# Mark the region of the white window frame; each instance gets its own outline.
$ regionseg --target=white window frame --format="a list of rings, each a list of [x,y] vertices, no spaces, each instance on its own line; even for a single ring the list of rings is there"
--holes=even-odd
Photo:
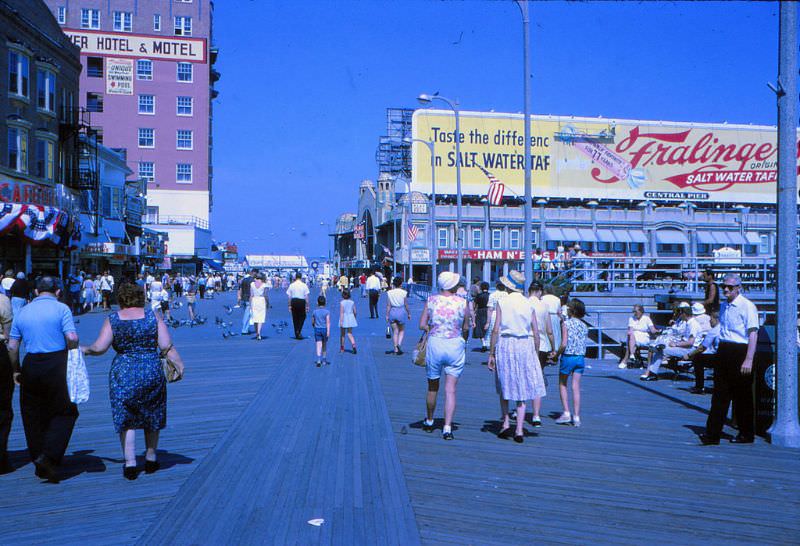
[[[66,15],[67,11],[65,6],[58,6],[56,16],[58,24],[63,25],[67,24],[66,23]]]
[[[7,128],[8,142],[7,140],[6,158],[9,168],[20,173],[28,173],[28,154],[29,132],[27,128],[16,126],[10,126]],[[16,152],[16,165],[11,165],[9,160],[10,158],[12,139],[11,131],[17,131],[13,140]]]
[[[183,117],[193,117],[193,97],[189,96],[178,96],[176,99],[176,115]],[[188,99],[188,107],[185,104],[181,106],[181,99]],[[188,112],[181,112],[182,107],[184,109],[188,108]]]
[[[502,229],[496,228],[492,228],[491,233],[491,249],[502,249]]]
[[[482,229],[473,229],[472,234],[471,247],[477,249],[481,249],[483,245],[482,236],[483,234]]]
[[[149,183],[155,181],[155,162],[151,161],[139,161],[138,164],[138,173],[139,179],[145,179]],[[148,165],[150,170],[149,176],[142,173],[143,165]]]
[[[176,66],[176,81],[180,83],[193,83],[193,68],[192,63],[184,62],[178,62]],[[188,68],[189,79],[181,79],[181,68]]]
[[[113,11],[113,30],[117,32],[132,32],[132,13],[124,11]]]
[[[174,36],[180,36],[187,37],[192,36],[192,18],[188,16],[174,16]]]
[[[155,95],[147,94],[138,95],[137,103],[138,113],[144,115],[155,115],[156,111],[156,99]]]
[[[193,167],[191,163],[176,163],[176,183],[185,184],[191,184],[193,180]],[[188,167],[188,179],[181,179],[181,176],[186,176],[186,172],[181,173],[181,167]]]
[[[510,229],[509,232],[509,243],[510,249],[521,249],[521,233],[519,229]]]
[[[36,168],[35,176],[44,180],[52,182],[55,181],[55,152],[56,148],[55,141],[55,135],[51,138],[45,138],[38,136],[36,140],[36,148],[35,152]],[[38,164],[40,160],[39,149],[40,144],[44,144],[44,163],[43,174],[38,173]]]
[[[153,31],[155,32],[159,32],[162,30],[161,19],[161,15],[159,14],[154,14],[153,17]]]
[[[16,90],[9,88],[9,94],[20,97],[30,98],[31,89],[30,74],[30,57],[18,50],[11,48],[9,51],[9,68],[12,64],[16,64]],[[12,55],[16,56],[16,63],[12,63]]]
[[[55,114],[56,110],[56,88],[57,78],[55,72],[49,69],[42,67],[37,67],[37,98],[36,102],[37,110]],[[44,78],[44,95],[41,97],[42,78]],[[40,99],[43,99],[44,105],[40,104]]]
[[[185,129],[178,129],[176,132],[176,150],[193,150],[193,131]]]
[[[100,10],[88,8],[81,8],[81,16],[80,29],[100,30],[100,18],[101,14]]]
[[[444,227],[439,227],[437,230],[437,248],[449,248],[449,232],[448,228]]]
[[[138,128],[137,135],[137,143],[139,148],[149,148],[147,149],[155,148],[155,129],[151,128]],[[152,144],[142,144],[143,139],[145,141],[150,140]],[[148,138],[146,131],[151,131]]]
[[[148,59],[138,59],[136,66],[136,79],[142,81],[153,81],[153,61]],[[144,67],[149,66],[149,77],[144,71],[140,70],[140,67]]]

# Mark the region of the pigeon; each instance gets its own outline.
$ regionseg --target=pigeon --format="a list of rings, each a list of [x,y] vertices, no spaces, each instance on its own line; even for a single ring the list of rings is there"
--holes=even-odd
[[[225,305],[224,308],[226,313],[230,315],[232,313],[232,309],[230,305]]]

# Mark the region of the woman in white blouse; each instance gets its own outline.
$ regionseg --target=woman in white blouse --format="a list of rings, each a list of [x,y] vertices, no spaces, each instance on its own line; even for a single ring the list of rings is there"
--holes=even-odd
[[[387,351],[387,355],[393,353],[397,355],[404,354],[401,348],[404,337],[405,321],[412,319],[408,305],[407,291],[402,288],[402,279],[396,276],[392,281],[393,288],[387,292],[387,304],[386,311],[387,323],[391,326],[392,332],[393,350]]]
[[[637,346],[647,346],[650,342],[650,335],[659,333],[649,316],[644,314],[644,306],[636,304],[633,308],[632,316],[628,319],[627,341],[625,353],[617,366],[622,369],[627,368],[629,362],[633,361]]]

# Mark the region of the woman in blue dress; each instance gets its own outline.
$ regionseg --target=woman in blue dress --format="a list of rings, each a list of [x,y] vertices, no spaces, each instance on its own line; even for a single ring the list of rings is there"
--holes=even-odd
[[[135,429],[144,429],[146,449],[145,458],[145,473],[153,473],[159,469],[156,452],[160,430],[166,426],[166,381],[160,360],[161,351],[166,351],[169,358],[174,361],[182,376],[183,363],[177,350],[173,347],[167,327],[160,316],[145,306],[144,290],[135,284],[126,282],[119,287],[118,294],[120,310],[110,314],[103,324],[98,337],[92,345],[81,348],[85,355],[100,356],[112,346],[117,353],[112,362],[109,373],[109,385],[112,414],[115,430],[119,434],[125,460],[123,471],[124,477],[131,480],[137,477],[135,442]]]

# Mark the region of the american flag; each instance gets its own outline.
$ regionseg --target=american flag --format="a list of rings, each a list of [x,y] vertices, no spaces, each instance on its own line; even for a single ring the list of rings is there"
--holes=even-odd
[[[413,224],[409,224],[407,228],[407,235],[409,242],[413,242],[416,240],[419,230],[417,226]]]
[[[505,185],[491,173],[487,170],[479,165],[478,166],[488,178],[490,183],[487,195],[487,199],[490,204],[496,206],[501,205],[505,187]]]

